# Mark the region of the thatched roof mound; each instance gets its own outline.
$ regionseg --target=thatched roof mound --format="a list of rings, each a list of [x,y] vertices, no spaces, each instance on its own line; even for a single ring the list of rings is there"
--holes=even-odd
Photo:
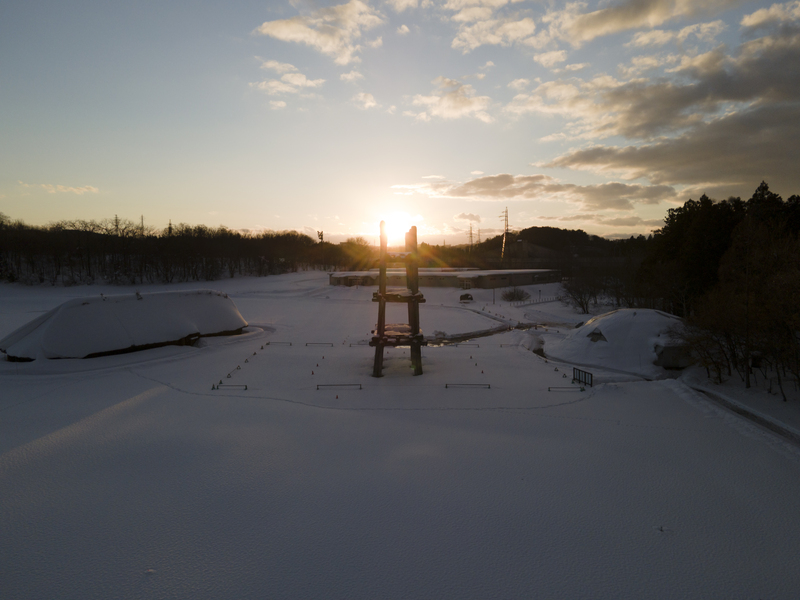
[[[240,333],[247,324],[232,301],[225,293],[209,290],[187,291],[107,296],[101,295],[70,300],[23,326],[0,341],[0,350],[11,360],[26,361],[38,359],[85,358],[136,351],[165,345],[193,343],[198,337]]]
[[[620,309],[595,317],[568,333],[564,338],[547,340],[544,349],[546,355],[579,365],[589,365],[633,373],[648,378],[657,378],[664,375],[662,367],[687,366],[685,362],[674,365],[665,361],[664,353],[679,347],[679,343],[669,334],[670,330],[679,327],[682,322],[680,318],[659,311],[647,309]]]

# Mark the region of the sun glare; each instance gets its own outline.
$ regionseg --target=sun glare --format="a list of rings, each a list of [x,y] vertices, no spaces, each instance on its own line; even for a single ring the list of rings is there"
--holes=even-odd
[[[406,212],[394,212],[384,215],[379,219],[385,221],[389,246],[403,246],[405,243],[405,234],[416,221],[421,220],[414,218]]]

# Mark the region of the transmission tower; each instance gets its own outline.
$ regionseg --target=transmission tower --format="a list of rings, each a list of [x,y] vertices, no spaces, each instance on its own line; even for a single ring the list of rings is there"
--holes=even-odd
[[[506,255],[506,246],[509,229],[508,220],[508,207],[501,213],[500,218],[504,223],[503,238],[502,242],[501,257],[501,267]]]
[[[473,244],[473,234],[472,223],[470,223],[469,236],[469,251],[471,252]]]

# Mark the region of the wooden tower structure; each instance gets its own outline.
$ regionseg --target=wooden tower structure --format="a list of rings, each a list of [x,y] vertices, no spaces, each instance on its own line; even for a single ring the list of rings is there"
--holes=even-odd
[[[378,316],[377,327],[369,344],[375,347],[373,377],[382,377],[384,347],[409,346],[414,375],[422,375],[421,347],[426,344],[419,326],[419,304],[426,302],[419,290],[419,277],[418,272],[419,256],[417,250],[417,231],[414,225],[405,235],[405,252],[390,255],[387,251],[387,238],[384,220],[380,224],[380,241],[379,290],[373,294],[373,301],[378,303]],[[387,260],[390,257],[405,264],[407,288],[387,290]],[[408,311],[408,323],[394,324],[386,324],[386,302],[406,303]]]

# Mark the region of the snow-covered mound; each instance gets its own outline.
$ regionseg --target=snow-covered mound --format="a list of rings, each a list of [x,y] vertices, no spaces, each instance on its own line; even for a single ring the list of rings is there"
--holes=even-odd
[[[656,378],[664,374],[662,366],[687,366],[680,360],[674,363],[670,355],[674,353],[685,361],[675,342],[667,333],[670,328],[680,325],[681,321],[678,317],[650,309],[620,309],[593,318],[561,338],[547,338],[544,348],[545,355],[578,365],[593,366],[632,373],[648,378]]]
[[[247,324],[233,302],[225,293],[209,290],[190,291],[108,296],[101,295],[70,300],[23,326],[0,341],[0,350],[8,355],[8,360],[33,360],[39,358],[83,358],[134,351],[165,345],[190,343],[200,336],[221,335],[240,333]]]

